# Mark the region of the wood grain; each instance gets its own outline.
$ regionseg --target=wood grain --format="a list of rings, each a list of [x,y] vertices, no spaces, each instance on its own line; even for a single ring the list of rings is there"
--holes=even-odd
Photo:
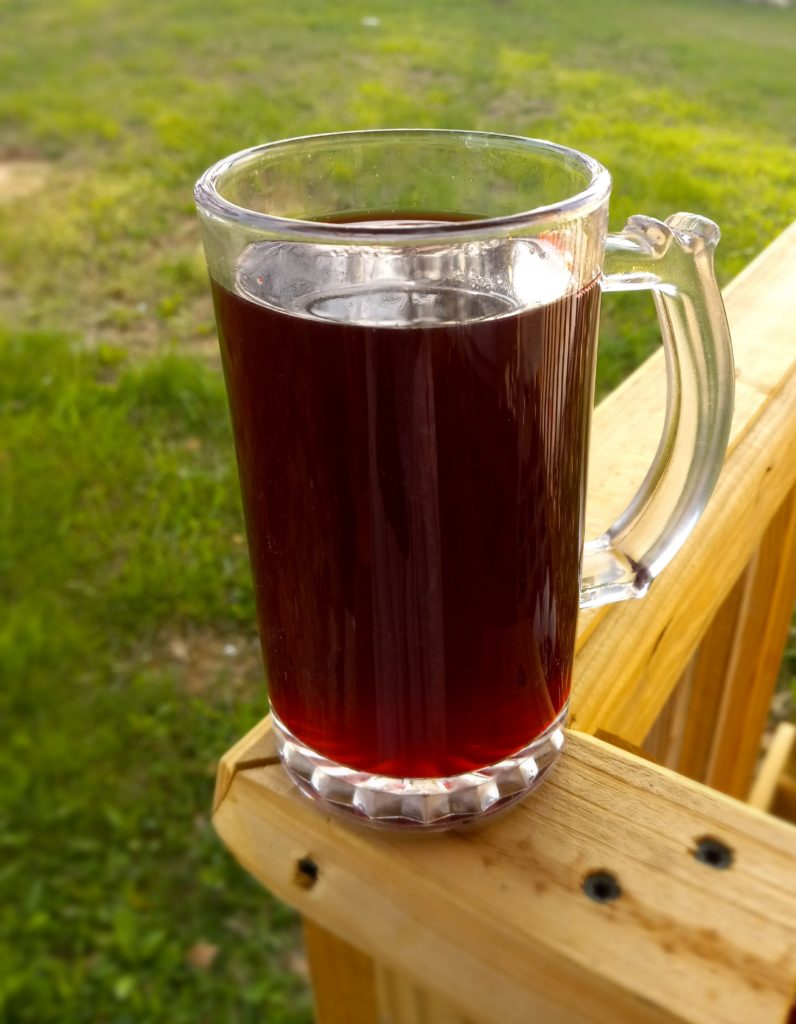
[[[219,833],[247,870],[308,917],[421,985],[430,985],[464,1016],[515,1024],[537,1019],[553,1024],[662,1024],[668,1022],[740,1024],[782,1020],[796,981],[796,830],[733,800],[590,737],[572,733],[560,765],[534,797],[486,828],[417,839],[365,831],[327,817],[297,793],[278,765],[238,770],[213,818]],[[612,871],[622,887],[622,897],[609,905],[592,902],[580,890],[585,875],[598,870]],[[718,872],[694,859],[695,844],[704,835],[722,840],[734,851],[732,869]],[[296,885],[296,863],[306,856],[318,866],[318,881],[310,888]],[[253,749],[237,751],[243,762],[267,748],[267,727],[253,735]]]
[[[796,482],[796,314],[796,223],[756,259],[724,292],[736,357],[736,399],[728,459],[711,502],[687,544],[644,599],[583,614],[580,621],[573,691],[573,724],[590,733],[601,727],[639,745],[643,742],[709,626],[759,546],[766,529]],[[656,445],[663,414],[663,357],[658,352],[601,404],[594,415],[587,510],[588,534],[598,533],[617,515],[638,485]]]
[[[644,741],[643,746],[638,748],[626,742],[619,745],[650,758],[658,763],[675,769],[680,759],[686,729],[688,722],[688,712],[692,702],[692,692],[693,674],[690,665],[673,691]],[[598,738],[608,738],[612,735],[599,728],[595,734]]]
[[[262,767],[280,763],[273,743],[269,715],[259,722],[222,756],[218,765],[213,803],[213,810],[217,808],[224,798],[237,772],[251,767]]]
[[[744,596],[747,591],[748,567],[733,587],[711,622],[685,673],[688,683],[688,693],[682,744],[675,757],[665,762],[668,766],[697,781],[705,781],[732,653]]]
[[[709,624],[759,546],[765,530],[791,490],[796,476],[796,376],[791,375],[767,403],[766,416],[753,424],[728,459],[712,501],[680,555],[643,600],[605,608],[603,618],[582,633],[576,656],[572,698],[573,724],[590,733],[600,726],[641,744],[688,663]]]
[[[658,753],[665,765],[741,799],[746,796],[758,757],[758,752],[780,666],[796,594],[796,497],[792,491],[770,522],[751,561],[713,619],[695,655],[644,744],[648,750],[656,740]]]
[[[796,825],[796,777],[789,775],[781,779],[771,808],[771,812],[784,820]]]
[[[740,798],[747,796],[758,756],[761,737],[767,721],[773,693],[778,676],[796,595],[796,495],[793,491],[770,523],[747,577],[747,585],[734,641],[716,727],[716,734],[705,778],[708,785]]]
[[[781,721],[777,728],[768,751],[760,767],[749,797],[750,805],[765,811],[773,811],[780,787],[784,782],[786,789],[796,772],[796,724]]]
[[[383,1024],[379,1011],[374,964],[371,957],[310,920],[306,920],[304,927],[305,949],[310,969],[314,998],[315,1024]]]
[[[380,1015],[378,1024],[491,1024],[491,1021],[477,1020],[470,1016],[466,1016],[447,999],[428,987],[420,986],[404,972],[395,970],[379,965],[377,971]]]

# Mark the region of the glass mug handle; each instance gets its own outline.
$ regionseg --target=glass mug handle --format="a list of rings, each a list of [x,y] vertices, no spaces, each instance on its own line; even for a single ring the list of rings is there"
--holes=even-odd
[[[725,456],[733,410],[734,370],[729,330],[713,267],[713,253],[720,237],[718,226],[702,216],[678,212],[663,222],[644,216],[631,216],[622,232],[607,236],[602,283],[603,291],[652,290],[663,338],[668,382],[665,418],[661,440],[647,475],[626,510],[607,531],[584,547],[580,608],[590,608],[644,595],[655,578],[679,550],[699,518],[715,486]]]

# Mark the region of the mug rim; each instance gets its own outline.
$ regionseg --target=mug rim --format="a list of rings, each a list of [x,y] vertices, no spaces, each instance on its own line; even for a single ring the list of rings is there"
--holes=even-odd
[[[550,221],[565,222],[585,217],[606,202],[610,194],[612,181],[609,171],[596,159],[573,148],[547,140],[502,133],[454,129],[370,129],[311,134],[266,142],[237,151],[212,164],[199,178],[194,188],[195,203],[200,211],[216,219],[269,234],[320,241],[378,241],[387,242],[457,236],[472,238]],[[224,176],[260,154],[310,144],[315,146],[335,140],[366,142],[377,137],[410,138],[420,136],[450,138],[456,136],[467,146],[485,146],[494,143],[550,154],[577,164],[589,174],[589,181],[585,188],[556,202],[506,215],[436,223],[368,226],[367,222],[348,224],[294,218],[256,211],[238,205],[221,194],[219,186]]]

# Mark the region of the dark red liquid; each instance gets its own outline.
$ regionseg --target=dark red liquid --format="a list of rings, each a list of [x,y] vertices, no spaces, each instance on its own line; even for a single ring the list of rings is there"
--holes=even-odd
[[[544,306],[505,317],[462,325],[387,327],[355,326],[287,315],[213,285],[216,311],[235,436],[261,634],[273,708],[290,730],[321,754],[358,769],[398,776],[446,776],[494,763],[531,742],[560,712],[568,696],[577,616],[587,438],[591,407],[599,288],[597,283]]]

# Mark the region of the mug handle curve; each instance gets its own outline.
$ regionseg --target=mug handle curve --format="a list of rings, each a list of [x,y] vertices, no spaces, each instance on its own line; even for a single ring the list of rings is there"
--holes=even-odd
[[[584,546],[580,608],[590,608],[644,595],[656,577],[680,549],[699,518],[716,484],[726,453],[734,402],[734,369],[729,329],[713,266],[713,254],[720,237],[719,227],[708,219],[691,213],[676,213],[663,222],[644,216],[631,217],[621,232],[607,236],[602,291],[652,290],[663,340],[667,373],[666,411],[662,435],[651,466],[630,504],[608,530]]]

